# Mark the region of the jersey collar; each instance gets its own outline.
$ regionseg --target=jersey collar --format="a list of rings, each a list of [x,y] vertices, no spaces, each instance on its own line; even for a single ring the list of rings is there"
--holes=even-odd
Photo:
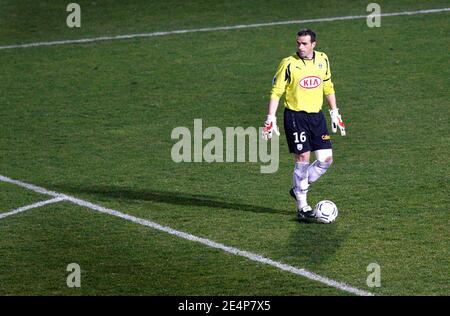
[[[312,60],[314,65],[315,63],[315,58],[316,54],[314,50],[313,52],[313,56],[312,59],[305,59],[301,57],[298,53],[297,51],[296,53],[297,57],[302,60],[302,61],[305,65],[306,66],[305,60]]]

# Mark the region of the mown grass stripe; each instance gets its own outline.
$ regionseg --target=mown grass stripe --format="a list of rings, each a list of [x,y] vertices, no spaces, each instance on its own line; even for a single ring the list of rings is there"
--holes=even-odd
[[[167,31],[146,33],[129,34],[113,36],[104,36],[92,38],[87,38],[71,40],[63,40],[53,41],[37,42],[24,44],[8,45],[0,46],[0,50],[6,49],[29,48],[43,46],[48,46],[72,44],[79,44],[103,41],[108,41],[141,38],[162,36],[191,33],[204,32],[223,31],[240,29],[266,27],[284,25],[307,23],[330,22],[334,21],[347,20],[363,19],[367,18],[367,15],[355,15],[353,16],[343,16],[324,18],[297,20],[270,22],[265,23],[247,24],[230,26],[203,28]],[[386,17],[425,14],[429,14],[450,11],[450,8],[441,8],[437,9],[433,9],[413,11],[408,11],[388,13],[381,13],[380,17]]]

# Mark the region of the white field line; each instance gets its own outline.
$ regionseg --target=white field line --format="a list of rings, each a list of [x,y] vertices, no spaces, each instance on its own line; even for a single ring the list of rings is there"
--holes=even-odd
[[[309,271],[305,269],[299,268],[278,262],[254,253],[227,246],[208,239],[199,237],[158,224],[154,222],[126,214],[116,210],[107,208],[70,196],[49,191],[45,189],[16,180],[11,179],[0,175],[0,181],[4,181],[10,183],[32,190],[36,192],[50,195],[57,194],[57,198],[52,200],[58,199],[68,201],[80,206],[103,213],[117,217],[145,226],[174,235],[181,238],[203,244],[211,248],[219,249],[237,256],[240,256],[254,261],[272,266],[282,270],[287,271],[338,289],[343,291],[362,296],[373,296],[372,293],[358,289],[341,282],[336,281]]]
[[[57,197],[52,199],[44,201],[39,202],[16,209],[9,212],[3,213],[0,214],[0,219],[6,218],[6,217],[18,214],[19,213],[46,205],[63,201],[66,198],[62,197]]]
[[[17,185],[26,188],[30,190],[41,194],[48,195],[55,197],[64,197],[65,195],[57,193],[57,192],[50,191],[40,187],[30,184],[29,184],[16,180],[0,175],[0,181]]]
[[[338,21],[343,20],[366,19],[368,15],[355,15],[353,16],[344,16],[324,18],[297,20],[284,21],[250,24],[207,28],[189,29],[169,31],[145,33],[131,34],[112,36],[106,36],[91,38],[87,38],[71,40],[63,40],[42,42],[38,42],[23,44],[0,46],[0,50],[7,49],[26,48],[42,46],[49,46],[71,44],[78,44],[102,41],[107,41],[128,39],[163,36],[178,34],[204,32],[223,31],[241,29],[265,27],[281,25],[312,23]],[[410,15],[427,14],[450,11],[450,8],[438,8],[440,9],[435,9],[412,11],[408,11],[388,13],[381,13],[380,16],[385,17]]]

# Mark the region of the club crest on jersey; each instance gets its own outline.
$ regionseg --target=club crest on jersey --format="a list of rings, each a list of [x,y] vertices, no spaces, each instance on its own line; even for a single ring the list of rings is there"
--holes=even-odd
[[[321,82],[322,82],[320,77],[314,76],[309,76],[300,80],[299,85],[304,88],[308,89],[312,89],[317,87],[320,86]]]

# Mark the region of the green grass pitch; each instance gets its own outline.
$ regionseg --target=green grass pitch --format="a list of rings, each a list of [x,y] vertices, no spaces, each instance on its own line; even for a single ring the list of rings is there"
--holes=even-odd
[[[180,34],[157,37],[28,48],[0,49],[0,174],[60,192],[185,232],[294,266],[378,295],[450,295],[449,134],[449,12],[404,16],[382,17],[380,28],[368,28],[365,19],[271,26],[234,30]],[[0,219],[0,295],[351,295],[344,291],[265,265],[63,201]],[[277,173],[260,174],[260,163],[173,163],[171,131],[180,125],[193,129],[194,119],[201,119],[205,127],[263,126],[272,77],[280,60],[295,51],[295,31],[308,25],[318,33],[318,50],[326,52],[330,58],[340,113],[347,124],[347,137],[333,135],[334,165],[310,190],[309,199],[313,204],[322,199],[332,199],[339,207],[339,218],[331,225],[298,224],[294,204],[289,195],[293,165],[283,133],[280,139],[280,161]],[[294,20],[368,14],[364,1],[180,1],[81,1],[81,28],[67,28],[66,1],[4,1],[0,2],[0,46],[25,43]],[[11,184],[0,182],[0,214],[50,198]],[[445,8],[449,1],[378,1],[383,13]],[[66,265],[75,262],[81,266],[81,288],[68,288]],[[367,287],[368,264],[378,263],[381,273],[381,287]],[[282,127],[282,106],[277,113]]]

